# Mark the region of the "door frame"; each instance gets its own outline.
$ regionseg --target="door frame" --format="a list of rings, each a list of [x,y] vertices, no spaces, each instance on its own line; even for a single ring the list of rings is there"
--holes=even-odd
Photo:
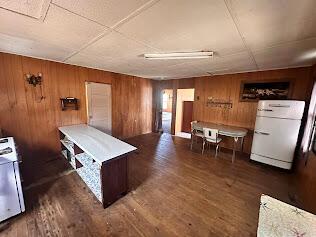
[[[196,91],[195,87],[190,87],[186,88],[177,88],[173,90],[176,91],[174,98],[175,98],[174,101],[173,108],[174,106],[173,119],[172,121],[173,125],[173,133],[171,134],[176,135],[175,133],[176,127],[177,111],[177,105],[178,95],[179,91],[184,90],[192,89],[193,91],[193,109],[192,114],[193,112],[192,116],[194,120],[194,108],[195,92]],[[179,115],[177,116],[183,116],[181,115],[183,114]]]
[[[175,104],[176,106],[175,99],[176,95],[175,94],[175,90],[172,88],[164,88],[160,91],[159,96],[160,105],[159,112],[159,132],[163,132],[162,127],[162,122],[163,104],[163,92],[166,90],[171,90],[172,92],[172,101],[171,106],[172,106],[170,130],[170,134],[173,135],[175,134]]]

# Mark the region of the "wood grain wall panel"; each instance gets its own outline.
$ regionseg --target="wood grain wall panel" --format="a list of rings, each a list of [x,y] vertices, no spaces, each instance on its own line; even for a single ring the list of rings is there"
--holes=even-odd
[[[239,99],[240,87],[241,81],[261,81],[268,80],[289,79],[293,85],[293,92],[290,99],[303,100],[308,100],[310,93],[311,71],[310,67],[305,68],[299,68],[246,73],[198,78],[195,79],[195,86],[194,119],[197,120],[219,123],[242,127],[249,129],[249,134],[245,141],[244,152],[250,153],[253,131],[255,125],[257,102],[240,102]],[[207,97],[213,97],[217,99],[231,100],[233,104],[232,109],[227,109],[210,107],[206,107]],[[223,145],[228,148],[232,148],[232,143],[231,139],[225,139]]]
[[[152,80],[81,67],[4,53],[0,53],[0,125],[6,135],[15,137],[23,155],[25,165],[31,166],[38,163],[44,163],[60,150],[60,145],[58,141],[58,136],[57,127],[66,125],[87,123],[86,108],[85,82],[95,82],[111,84],[112,88],[112,119],[113,135],[120,138],[125,138],[138,135],[152,131]],[[25,75],[27,73],[37,74],[39,71],[43,74],[42,88],[45,99],[40,101],[41,91],[39,86],[34,87],[26,82]],[[79,99],[80,109],[62,111],[60,107],[60,97],[75,97]]]
[[[253,132],[256,116],[257,102],[240,102],[239,100],[240,86],[242,81],[257,81],[285,79],[289,79],[293,85],[293,92],[290,99],[303,100],[308,100],[310,95],[310,90],[312,79],[311,75],[312,71],[311,67],[304,67],[302,68],[298,68],[244,73],[227,75],[213,76],[195,78],[172,80],[168,80],[159,82],[159,85],[155,85],[155,90],[162,91],[160,90],[170,88],[174,89],[175,94],[176,90],[181,88],[195,88],[195,94],[193,118],[195,120],[219,123],[247,128],[249,133],[245,140],[243,151],[250,154],[251,149]],[[228,109],[213,107],[206,107],[207,97],[213,97],[217,99],[231,100],[233,104],[232,108]],[[225,147],[231,149],[233,145],[232,139],[225,138],[223,145]],[[156,99],[159,98],[159,92],[155,92]],[[173,117],[175,117],[175,113],[173,113]]]

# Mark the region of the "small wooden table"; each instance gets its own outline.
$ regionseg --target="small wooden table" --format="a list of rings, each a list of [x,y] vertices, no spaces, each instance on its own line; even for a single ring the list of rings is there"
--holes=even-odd
[[[219,134],[223,136],[232,137],[234,138],[234,142],[232,158],[232,162],[236,161],[235,160],[235,156],[237,144],[239,139],[241,139],[241,149],[243,149],[243,146],[244,138],[247,134],[247,129],[233,126],[227,125],[219,124],[208,122],[198,121],[200,122],[194,123],[193,124],[193,129],[199,131],[203,132],[203,128],[219,129]]]
[[[128,154],[136,150],[137,148],[85,124],[59,127],[60,136],[60,140],[62,148],[62,153],[96,197],[102,203],[104,208],[108,206],[128,191],[128,165],[127,158]]]

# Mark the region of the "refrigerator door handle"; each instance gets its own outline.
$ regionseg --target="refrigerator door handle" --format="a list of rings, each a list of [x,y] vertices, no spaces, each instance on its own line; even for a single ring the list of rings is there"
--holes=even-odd
[[[292,106],[288,105],[274,104],[269,104],[269,107],[274,107],[285,108],[289,108]]]
[[[258,111],[264,111],[269,112],[273,112],[273,110],[271,109],[258,109]]]
[[[270,133],[264,132],[255,131],[256,134],[265,135],[270,135]]]

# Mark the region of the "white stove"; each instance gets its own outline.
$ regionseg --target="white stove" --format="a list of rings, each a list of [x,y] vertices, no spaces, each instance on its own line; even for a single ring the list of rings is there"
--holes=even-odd
[[[20,176],[18,156],[16,150],[14,140],[11,136],[7,138],[1,138],[0,141],[0,222],[5,220],[20,213],[25,211],[25,208]]]

